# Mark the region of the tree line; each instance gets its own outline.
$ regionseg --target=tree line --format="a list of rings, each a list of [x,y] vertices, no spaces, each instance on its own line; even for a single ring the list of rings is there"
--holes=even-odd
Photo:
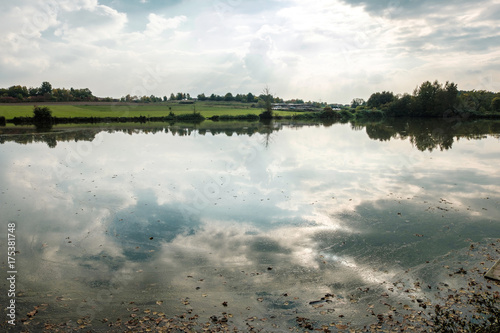
[[[189,101],[200,100],[198,101],[236,102],[254,104],[254,106],[261,106],[267,101],[269,96],[264,93],[258,94],[254,94],[250,92],[246,94],[234,94],[230,92],[223,95],[202,93],[194,97],[187,93],[183,92],[171,93],[170,96],[165,95],[163,96],[148,95],[140,96],[127,94],[118,99],[107,97],[95,97],[89,88],[78,89],[72,88],[68,89],[64,88],[53,88],[49,82],[45,81],[38,87],[28,87],[19,85],[15,85],[8,88],[0,88],[0,103],[14,103],[25,102],[29,103],[50,102],[66,102],[77,101],[100,102],[148,103],[156,103],[172,101]],[[281,98],[276,96],[271,96],[270,103],[279,103],[310,104],[318,107],[327,105],[326,103],[306,102],[302,99],[293,99],[285,101]]]
[[[191,101],[195,100],[204,101],[234,102],[249,103],[256,103],[266,98],[266,94],[255,95],[250,92],[246,94],[239,94],[233,95],[230,91],[224,95],[213,94],[207,95],[203,93],[197,95],[196,98],[187,93],[179,92],[175,94],[171,93],[169,97],[166,96],[160,97],[152,95],[148,96],[132,96],[129,94],[120,99],[121,102],[130,102],[151,103],[173,101]],[[273,103],[282,103],[283,99],[273,96]]]
[[[480,116],[500,112],[500,93],[483,90],[475,90],[467,91],[459,90],[456,84],[452,82],[447,82],[441,85],[437,80],[433,82],[427,81],[418,86],[411,95],[406,93],[401,95],[395,95],[393,92],[385,91],[373,93],[367,101],[356,99],[350,105],[357,110],[381,110],[387,116],[405,116],[434,117],[465,113]]]
[[[94,96],[89,88],[78,89],[72,88],[68,89],[64,88],[53,88],[49,82],[45,81],[38,87],[28,87],[19,85],[15,85],[8,88],[0,88],[0,102],[3,103],[30,102],[57,102],[80,101],[95,101],[112,100],[109,98],[99,98]]]
[[[442,116],[448,114],[466,113],[479,116],[500,112],[500,93],[483,90],[473,90],[469,91],[459,90],[456,84],[452,82],[440,83],[437,80],[433,82],[428,81],[424,82],[414,90],[412,94],[395,94],[389,91],[385,91],[373,93],[367,101],[360,98],[353,99],[350,105],[351,109],[364,112],[376,110],[387,116],[408,116],[431,117]],[[79,89],[53,88],[49,82],[45,81],[38,87],[29,87],[17,85],[6,88],[0,88],[0,102],[4,103],[15,102],[31,102],[35,103],[44,102],[98,101],[138,103],[155,103],[171,101],[208,101],[248,103],[255,107],[269,109],[270,103],[282,103],[307,104],[317,107],[325,107],[327,103],[305,102],[301,99],[293,99],[285,101],[279,97],[263,92],[259,95],[250,92],[246,94],[233,94],[229,92],[224,95],[210,94],[211,95],[200,94],[195,98],[188,93],[180,92],[161,97],[152,95],[148,96],[133,96],[129,94],[119,99],[113,99],[109,97],[101,98],[94,96],[88,88]],[[345,106],[336,104],[335,107],[345,108]]]

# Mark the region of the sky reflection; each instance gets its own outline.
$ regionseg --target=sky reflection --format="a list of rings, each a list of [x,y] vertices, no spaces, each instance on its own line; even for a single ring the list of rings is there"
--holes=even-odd
[[[229,298],[235,312],[248,313],[248,299],[253,300],[252,312],[275,314],[286,321],[291,310],[311,312],[308,302],[329,292],[346,295],[357,287],[382,284],[403,271],[467,246],[467,239],[478,241],[499,234],[500,171],[496,167],[500,162],[500,146],[497,138],[456,142],[451,150],[420,151],[413,149],[410,140],[377,141],[369,139],[364,131],[352,131],[348,125],[337,124],[330,127],[285,128],[270,135],[202,136],[195,132],[183,137],[163,133],[131,135],[101,132],[92,142],[59,142],[53,150],[41,142],[22,146],[11,143],[0,145],[2,221],[17,221],[20,251],[19,262],[22,279],[19,283],[28,299],[52,302],[54,295],[68,297],[76,318],[89,309],[77,310],[85,298],[99,299],[95,308],[118,312],[112,305],[134,299],[165,300],[162,310],[173,314],[184,309],[179,299],[190,297],[192,306],[206,312]],[[283,292],[297,297],[286,305],[277,299]],[[349,309],[351,305],[337,303],[330,307]],[[255,301],[266,294],[266,302]]]

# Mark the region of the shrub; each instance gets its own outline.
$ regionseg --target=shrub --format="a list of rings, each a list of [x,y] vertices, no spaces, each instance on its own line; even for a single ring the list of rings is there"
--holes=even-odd
[[[324,108],[324,110],[320,113],[319,117],[323,119],[329,119],[336,118],[340,118],[340,114],[334,111],[331,107],[328,106]]]
[[[4,116],[0,116],[0,126],[6,126],[6,118]]]
[[[33,114],[33,123],[36,127],[38,129],[49,129],[52,127],[53,123],[52,111],[47,107],[40,107],[35,105],[34,107]]]
[[[357,112],[356,115],[357,118],[363,118],[378,119],[383,118],[384,114],[384,112],[380,110],[368,110],[364,109]]]
[[[353,117],[354,115],[350,112],[348,110],[344,109],[345,110],[340,111],[340,114],[342,118],[346,118],[348,119]]]

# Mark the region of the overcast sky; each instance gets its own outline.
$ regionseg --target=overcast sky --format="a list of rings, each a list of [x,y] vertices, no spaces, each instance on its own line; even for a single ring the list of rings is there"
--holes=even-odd
[[[191,94],[260,93],[267,84],[274,94],[286,99],[295,98],[319,101],[348,103],[355,97],[367,99],[373,92],[387,90],[397,93],[412,92],[417,85],[426,80],[453,81],[462,89],[500,90],[500,0],[443,0],[439,1],[421,0],[318,0],[314,1],[280,0],[269,1],[217,0],[18,0],[0,4],[0,87],[15,85],[38,86],[47,80],[55,87],[89,88],[97,96],[152,95],[161,96],[183,91]]]

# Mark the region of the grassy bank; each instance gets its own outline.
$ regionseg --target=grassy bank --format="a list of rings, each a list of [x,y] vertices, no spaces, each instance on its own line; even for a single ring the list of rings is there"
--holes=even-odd
[[[263,109],[256,107],[251,107],[251,104],[246,103],[228,102],[215,102],[205,101],[192,104],[180,104],[176,102],[156,103],[155,104],[119,103],[100,104],[96,105],[89,104],[85,105],[75,104],[40,104],[40,106],[48,106],[52,112],[52,116],[61,118],[78,117],[94,117],[98,118],[115,117],[138,117],[142,116],[151,117],[163,117],[168,116],[171,111],[177,115],[193,113],[195,111],[200,113],[203,117],[208,118],[215,116],[222,116],[226,115],[239,116],[250,114],[257,115],[261,113]],[[31,117],[33,114],[33,105],[23,104],[24,105],[12,104],[0,104],[0,116],[4,116],[8,121],[16,117]],[[277,115],[285,116],[294,114],[297,112],[279,111]]]

